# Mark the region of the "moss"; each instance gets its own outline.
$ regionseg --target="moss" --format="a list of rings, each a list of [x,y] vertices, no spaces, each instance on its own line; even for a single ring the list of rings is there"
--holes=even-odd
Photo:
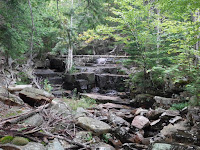
[[[2,137],[0,140],[0,143],[3,144],[10,143],[13,139],[13,137],[11,136],[5,136],[6,137]]]
[[[28,144],[29,140],[27,138],[19,137],[15,137],[12,141],[13,144],[21,146]]]

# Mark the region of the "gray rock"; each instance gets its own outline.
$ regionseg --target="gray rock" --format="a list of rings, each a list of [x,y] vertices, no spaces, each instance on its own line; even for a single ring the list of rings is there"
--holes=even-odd
[[[137,128],[142,129],[150,124],[150,123],[149,119],[143,116],[136,116],[133,120],[131,124],[133,126]]]
[[[42,144],[41,143],[29,142],[29,143],[21,148],[21,150],[46,150],[45,146]]]
[[[26,103],[27,103],[31,106],[39,106],[46,103],[50,103],[54,98],[55,97],[51,94],[43,90],[34,88],[26,88],[22,90],[19,94],[20,98]]]
[[[87,131],[81,131],[77,133],[76,134],[76,135],[74,139],[75,142],[84,143],[91,141],[93,137],[92,138],[92,133]]]
[[[35,126],[40,126],[43,122],[44,121],[42,116],[38,115],[40,114],[36,114],[32,116],[25,120],[24,123],[28,125],[34,126],[37,127]]]
[[[48,144],[47,146],[47,150],[64,150],[63,146],[61,144],[58,139],[54,139],[53,142]]]
[[[90,147],[93,147],[90,149],[95,150],[115,150],[115,148],[110,145],[109,145],[105,143],[97,143],[99,144],[94,144]]]
[[[81,96],[82,96],[94,99],[98,102],[102,103],[106,103],[108,102],[118,104],[128,104],[130,103],[126,100],[119,98],[121,97],[115,96],[107,96],[96,93],[82,93]]]
[[[114,128],[114,132],[115,138],[116,136],[118,140],[119,139],[122,143],[126,143],[131,136],[129,133],[130,129],[131,128],[125,127],[116,127],[118,128]]]
[[[19,97],[15,95],[10,93],[7,89],[0,87],[0,101],[2,101],[4,103],[12,106],[17,105],[24,105],[24,101]]]
[[[72,112],[69,106],[64,102],[62,102],[58,99],[59,100],[52,104],[54,105],[51,107],[51,111],[56,114],[62,114],[66,116],[71,114]]]
[[[117,126],[121,126],[125,125],[126,126],[130,126],[130,125],[127,121],[120,117],[115,115],[114,113],[110,113],[108,117],[108,119],[113,125]]]
[[[19,146],[11,144],[8,144],[0,145],[0,149],[1,148],[4,150],[46,150],[45,146],[40,143],[33,142],[29,142],[27,145],[23,146]]]
[[[172,146],[171,144],[161,143],[155,143],[152,148],[152,150],[170,150]]]
[[[80,117],[86,117],[87,116],[87,112],[84,108],[80,107],[78,107],[76,111],[75,117],[76,119]]]
[[[191,145],[187,145],[175,143],[155,143],[147,150],[199,150],[200,148],[200,147],[195,146]]]
[[[111,126],[106,123],[92,118],[86,117],[79,117],[78,120],[78,125],[87,130],[92,131],[94,134],[98,135],[109,132],[111,130]]]
[[[168,98],[157,96],[154,97],[156,104],[156,106],[167,108],[169,108],[172,104],[177,103],[181,102],[180,101],[179,99]]]

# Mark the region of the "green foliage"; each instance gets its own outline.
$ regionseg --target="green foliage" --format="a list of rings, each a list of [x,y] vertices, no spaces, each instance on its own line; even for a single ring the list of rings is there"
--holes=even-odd
[[[189,103],[179,103],[177,104],[171,104],[173,105],[169,108],[172,110],[181,110],[189,105],[187,104]]]
[[[13,137],[11,136],[5,136],[6,137],[2,137],[0,140],[0,143],[3,144],[10,143],[13,139]]]
[[[48,91],[46,92],[51,92],[53,88],[49,82],[48,79],[45,79],[44,82],[44,90]]]
[[[79,71],[75,68],[74,64],[71,69],[69,71],[70,74],[77,73]]]
[[[31,81],[26,73],[22,72],[20,72],[17,74],[18,78],[16,82],[17,85],[30,84]]]
[[[90,132],[85,135],[87,136],[84,136],[84,140],[88,142],[92,140],[93,138],[92,133]]]
[[[103,134],[102,137],[104,142],[107,143],[108,143],[110,138],[111,138],[111,136],[108,132],[107,134]]]
[[[88,108],[93,107],[96,103],[97,102],[93,99],[89,98],[81,98],[80,100],[70,99],[66,99],[66,104],[67,102],[72,109],[73,110],[77,110],[78,107]]]

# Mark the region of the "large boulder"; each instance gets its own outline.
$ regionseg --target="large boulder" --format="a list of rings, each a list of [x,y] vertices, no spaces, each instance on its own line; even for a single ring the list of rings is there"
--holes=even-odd
[[[98,135],[102,134],[107,133],[111,130],[111,126],[104,122],[88,117],[80,117],[78,118],[78,122],[77,124],[83,128],[87,130],[91,131],[95,134]]]
[[[19,97],[10,93],[7,89],[0,87],[0,101],[1,101],[5,104],[14,106],[12,105],[23,105],[24,103],[24,101]]]
[[[43,90],[34,88],[26,88],[22,90],[19,94],[20,97],[23,101],[31,106],[39,106],[46,103],[50,103],[54,98],[55,97],[51,94]]]

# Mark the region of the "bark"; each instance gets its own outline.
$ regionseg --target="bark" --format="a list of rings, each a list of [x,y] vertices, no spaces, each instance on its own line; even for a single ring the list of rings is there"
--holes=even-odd
[[[73,42],[72,44],[70,33],[68,33],[69,43],[68,55],[67,64],[67,70],[65,71],[69,72],[71,69],[73,65]],[[72,32],[73,22],[73,14],[71,14],[71,19],[70,17],[71,22],[71,26],[70,24],[71,29],[70,32]],[[73,0],[71,2],[72,8],[73,10]]]
[[[30,48],[30,60],[34,59],[33,58],[33,41],[34,27],[34,19],[32,9],[31,1],[29,0],[28,0],[29,4],[30,12],[32,24],[31,35]]]

